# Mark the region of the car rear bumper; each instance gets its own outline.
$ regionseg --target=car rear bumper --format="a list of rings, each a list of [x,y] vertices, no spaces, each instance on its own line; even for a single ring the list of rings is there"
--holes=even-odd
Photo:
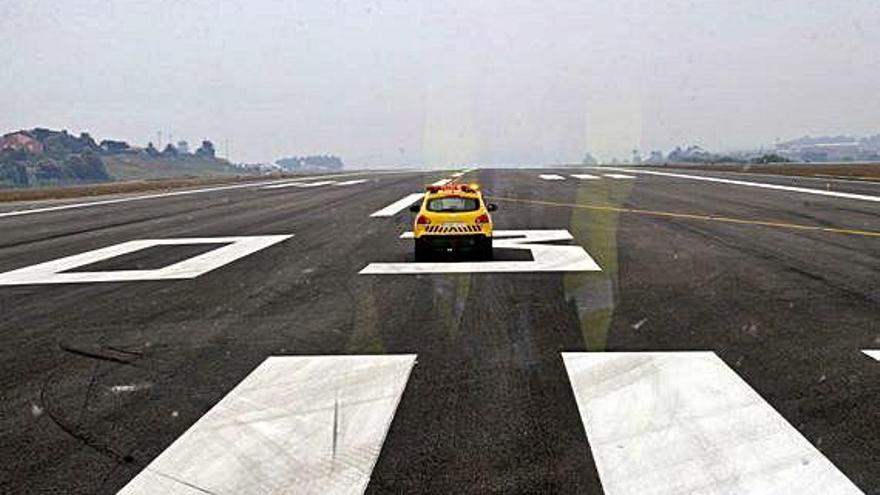
[[[475,249],[485,247],[486,243],[491,241],[491,236],[480,233],[471,235],[431,235],[425,234],[416,239],[416,243],[421,243],[426,247],[437,250],[445,249],[462,250]]]

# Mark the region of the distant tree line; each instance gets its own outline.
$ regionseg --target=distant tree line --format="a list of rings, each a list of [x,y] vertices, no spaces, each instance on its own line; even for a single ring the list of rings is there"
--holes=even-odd
[[[792,161],[776,153],[745,154],[735,155],[714,153],[706,150],[701,147],[696,145],[692,145],[684,148],[678,146],[666,155],[659,151],[652,151],[649,156],[644,162],[648,164],[683,163],[705,164],[722,163],[751,163],[755,164],[778,163],[784,163]]]
[[[102,157],[111,157],[117,155],[136,155],[148,159],[173,160],[215,160],[216,156],[214,145],[206,139],[194,153],[188,153],[185,149],[185,142],[181,142],[183,150],[169,143],[161,152],[150,142],[146,148],[133,147],[123,140],[104,140],[98,143],[86,131],[76,137],[65,130],[59,131],[42,128],[35,129],[18,131],[0,136],[0,187],[21,187],[102,182],[113,180]]]
[[[0,141],[0,187],[23,187],[35,185],[46,185],[82,182],[101,182],[112,180],[100,156],[101,148],[89,134],[84,132],[78,137],[65,132],[38,128],[30,131],[21,131],[5,135]]]
[[[330,155],[311,155],[301,157],[297,156],[279,159],[274,163],[285,170],[291,171],[312,170],[339,170],[343,169],[344,165],[342,161],[338,156]]]

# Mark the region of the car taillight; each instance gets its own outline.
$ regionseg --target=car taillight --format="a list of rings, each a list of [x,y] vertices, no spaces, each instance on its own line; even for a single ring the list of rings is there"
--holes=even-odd
[[[490,220],[488,214],[482,214],[475,219],[475,223],[480,224],[489,223]]]
[[[419,215],[416,220],[416,223],[420,225],[424,225],[429,224],[431,223],[429,219],[425,216],[421,215]]]

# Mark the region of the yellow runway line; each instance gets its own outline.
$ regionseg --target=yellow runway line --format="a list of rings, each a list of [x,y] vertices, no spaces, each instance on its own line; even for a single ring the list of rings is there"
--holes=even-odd
[[[609,206],[568,203],[493,196],[492,200],[535,204],[549,206],[589,209],[591,210],[635,214],[671,218],[718,222],[745,225],[752,225],[808,231],[875,237],[880,237],[880,231],[827,227],[811,225],[795,224],[783,222],[751,219],[742,219],[719,216],[704,215],[617,207]]]

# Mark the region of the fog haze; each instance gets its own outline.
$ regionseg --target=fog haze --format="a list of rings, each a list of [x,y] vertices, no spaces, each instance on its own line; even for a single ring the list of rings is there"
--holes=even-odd
[[[633,148],[646,152],[694,143],[719,151],[755,147],[806,134],[880,133],[880,5],[875,1],[573,1],[435,2],[140,1],[3,1],[0,6],[0,132],[43,125],[144,144],[162,132],[164,139],[213,139],[222,155],[228,141],[233,161],[270,161],[293,154],[330,153],[341,155],[349,166],[480,164],[537,164],[579,161],[587,150],[600,159],[628,158]]]

